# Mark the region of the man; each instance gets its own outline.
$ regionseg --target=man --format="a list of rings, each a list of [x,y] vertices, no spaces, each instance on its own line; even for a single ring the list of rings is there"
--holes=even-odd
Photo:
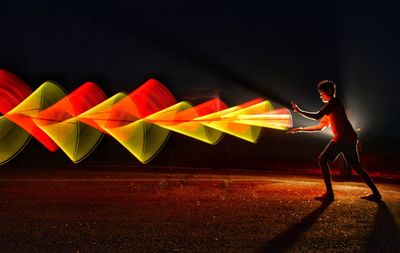
[[[344,107],[340,100],[336,98],[336,86],[334,82],[329,80],[325,80],[318,83],[318,91],[322,100],[325,105],[317,112],[307,112],[301,109],[292,101],[293,110],[304,117],[316,120],[321,119],[319,124],[314,126],[293,128],[287,132],[290,133],[320,131],[329,126],[330,126],[334,136],[332,139],[318,158],[319,165],[321,169],[326,187],[326,193],[314,198],[322,201],[326,200],[333,201],[334,197],[329,166],[329,162],[334,161],[341,152],[344,155],[347,165],[352,167],[359,175],[369,187],[372,191],[371,195],[360,197],[363,199],[374,201],[381,201],[381,196],[377,188],[369,175],[361,166],[357,147],[358,137],[347,117]]]

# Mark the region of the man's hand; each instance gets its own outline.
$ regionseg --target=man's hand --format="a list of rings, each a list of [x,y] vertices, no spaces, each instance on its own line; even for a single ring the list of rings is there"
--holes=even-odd
[[[296,128],[292,128],[287,131],[287,133],[292,134],[299,132],[303,130],[303,127],[300,127]]]
[[[291,103],[293,111],[298,112],[300,111],[299,107],[297,105],[294,101],[291,101]]]

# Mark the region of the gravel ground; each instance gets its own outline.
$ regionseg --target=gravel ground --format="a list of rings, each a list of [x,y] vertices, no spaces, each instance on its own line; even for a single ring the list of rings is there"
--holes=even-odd
[[[0,252],[367,252],[400,252],[400,184],[384,182],[377,183],[385,202],[378,203],[362,200],[358,197],[370,193],[365,185],[359,182],[333,182],[337,200],[331,203],[323,203],[313,200],[313,196],[320,194],[324,188],[321,179],[313,177],[250,173],[200,173],[147,173],[125,172],[60,172],[54,173],[20,171],[16,173],[6,172],[0,180]]]

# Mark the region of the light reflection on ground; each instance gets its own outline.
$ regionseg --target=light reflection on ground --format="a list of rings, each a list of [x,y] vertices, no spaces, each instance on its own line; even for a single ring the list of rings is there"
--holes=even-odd
[[[400,186],[398,182],[376,181],[385,202],[378,203],[362,200],[358,197],[370,193],[362,182],[333,182],[336,199],[333,203],[321,203],[312,199],[324,190],[322,179],[317,176],[289,176],[271,173],[241,172],[230,173],[218,171],[188,172],[99,171],[72,171],[63,170],[43,171],[5,171],[0,181],[0,248],[2,252],[29,251],[105,251],[140,252],[166,251],[185,252],[258,252],[339,251],[343,252],[372,251],[396,252],[399,248],[400,200]]]

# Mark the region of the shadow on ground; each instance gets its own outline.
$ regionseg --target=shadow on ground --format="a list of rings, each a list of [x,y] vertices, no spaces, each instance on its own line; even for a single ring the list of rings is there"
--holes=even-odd
[[[365,250],[365,252],[397,252],[400,247],[400,236],[399,229],[395,221],[391,212],[386,203],[382,201],[379,204],[377,212],[375,218],[373,229],[368,238]]]
[[[285,252],[289,250],[298,240],[312,225],[321,215],[332,202],[330,201],[323,201],[319,207],[302,219],[297,223],[293,225],[277,237],[266,243],[263,248],[261,252]]]

